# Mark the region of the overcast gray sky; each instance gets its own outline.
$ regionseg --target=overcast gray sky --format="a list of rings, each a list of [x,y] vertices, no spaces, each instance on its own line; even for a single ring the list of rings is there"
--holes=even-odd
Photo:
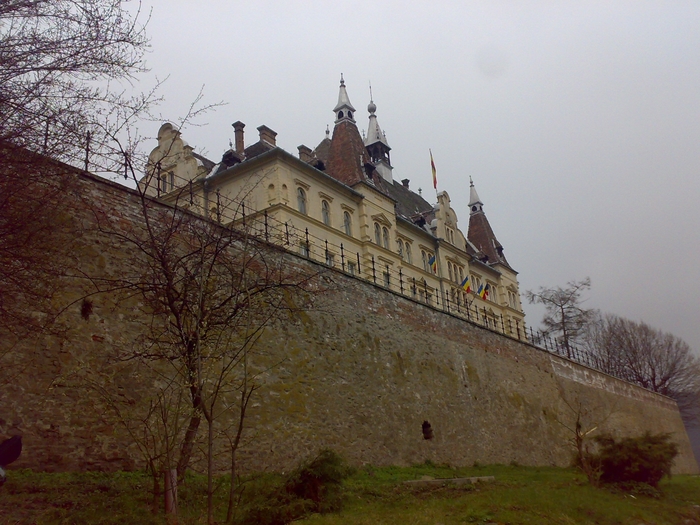
[[[466,232],[469,176],[473,178],[489,219],[524,290],[590,277],[593,285],[585,305],[641,321],[676,334],[700,351],[700,206],[700,2],[644,1],[529,2],[293,1],[215,1],[153,0],[149,31],[153,51],[146,57],[152,76],[169,77],[161,92],[167,98],[160,111],[170,119],[182,115],[203,84],[207,102],[228,102],[182,134],[186,141],[217,161],[233,137],[232,122],[245,122],[248,141],[253,142],[262,123],[278,132],[278,145],[295,154],[299,144],[315,147],[332,121],[342,71],[360,129],[367,127],[368,86],[371,80],[378,118],[392,148],[395,179],[409,178],[433,202],[428,149],[433,148],[440,190],[448,191]],[[537,325],[542,311],[524,304],[529,323]],[[156,135],[158,123],[142,127],[141,134]]]

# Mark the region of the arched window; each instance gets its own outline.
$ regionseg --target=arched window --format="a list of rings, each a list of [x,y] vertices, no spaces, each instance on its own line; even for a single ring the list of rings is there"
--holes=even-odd
[[[297,193],[298,209],[301,213],[306,214],[307,212],[307,205],[306,194],[303,188],[297,188]]]
[[[398,252],[399,256],[403,261],[404,257],[404,244],[402,240],[400,239],[399,238],[397,242],[398,246]]]
[[[426,252],[423,250],[421,250],[422,263],[425,270],[427,271],[428,269],[428,260]]]
[[[409,243],[406,243],[405,246],[406,263],[412,264],[411,247]]]
[[[453,267],[452,263],[448,261],[448,269],[449,277],[450,281],[454,281]]]
[[[383,226],[382,230],[383,236],[383,244],[384,248],[389,249],[389,232],[387,228]]]
[[[330,209],[329,205],[327,201],[323,200],[322,203],[322,219],[325,225],[330,226],[331,224]]]
[[[351,217],[349,212],[345,211],[344,214],[344,226],[345,234],[349,236],[352,236],[352,222]]]
[[[379,224],[375,222],[374,225],[375,241],[377,245],[381,246],[381,229]]]

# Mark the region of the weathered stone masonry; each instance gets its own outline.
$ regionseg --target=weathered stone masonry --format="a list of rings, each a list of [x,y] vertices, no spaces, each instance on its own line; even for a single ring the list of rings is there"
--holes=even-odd
[[[268,372],[248,417],[246,446],[239,457],[244,469],[283,469],[322,446],[333,447],[355,464],[410,464],[429,460],[457,465],[519,462],[528,465],[566,465],[570,462],[569,435],[561,423],[571,423],[573,415],[567,405],[581,404],[602,421],[601,428],[619,435],[634,435],[646,431],[671,433],[681,449],[675,468],[676,473],[694,473],[698,470],[675,402],[528,345],[512,340],[343,274],[330,271],[328,275],[336,283],[323,299],[324,306],[267,332],[261,343],[269,361],[279,363]],[[16,466],[53,470],[138,468],[140,457],[92,394],[62,382],[62,378],[81,363],[108,357],[111,345],[125,344],[140,330],[138,302],[112,304],[110,296],[94,297],[94,313],[88,321],[81,319],[79,303],[68,308],[61,321],[67,330],[63,337],[48,336],[28,343],[12,358],[22,371],[0,396],[0,435],[22,432],[26,450]],[[95,227],[97,208],[116,221],[139,221],[139,199],[133,192],[94,177],[79,176],[78,198],[97,206],[75,208],[75,252],[85,273],[112,275],[127,271],[136,259]],[[116,389],[136,398],[148,395],[148,384],[142,383],[137,366],[112,379]],[[85,290],[77,285],[66,290],[66,303],[78,298]],[[432,440],[423,439],[421,424],[428,419],[435,433]],[[290,254],[290,264],[315,264]]]

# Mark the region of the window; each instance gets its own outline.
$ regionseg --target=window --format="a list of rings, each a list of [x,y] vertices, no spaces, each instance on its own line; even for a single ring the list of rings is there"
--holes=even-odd
[[[349,236],[352,236],[352,222],[350,214],[347,210],[344,213],[344,226],[345,234]]]
[[[334,260],[334,254],[330,253],[331,252],[326,251],[326,265],[331,267],[335,266],[334,265],[335,258]]]
[[[399,238],[397,242],[398,246],[398,252],[399,256],[403,261],[404,257],[404,245],[402,240],[400,239]]]
[[[472,289],[476,292],[478,292],[479,288],[481,285],[481,280],[479,277],[472,275],[471,282],[472,280]]]
[[[384,286],[388,288],[390,287],[390,281],[391,283],[390,276],[390,272],[388,267],[387,267],[385,272],[383,272]]]
[[[305,257],[309,257],[309,252],[308,247],[305,241],[300,242],[299,252],[300,254]]]
[[[495,303],[499,302],[498,301],[498,289],[497,285],[496,285],[489,283],[488,287],[488,294],[487,299]]]
[[[461,285],[464,280],[464,276],[463,269],[461,266],[459,268],[458,266],[459,278],[455,280]]]
[[[421,250],[422,262],[423,266],[426,271],[428,271],[428,257],[425,251],[423,250]]]
[[[347,270],[349,274],[354,275],[356,274],[356,266],[354,262],[348,262],[347,265]]]
[[[448,227],[446,227],[446,240],[452,244],[454,244],[454,230]]]
[[[330,208],[328,203],[325,199],[322,202],[322,219],[325,225],[330,226],[331,224]]]
[[[377,245],[381,246],[381,229],[379,224],[375,222],[374,227],[375,241]]]
[[[452,263],[448,261],[448,267],[449,279],[450,281],[454,281],[453,265]]]
[[[297,190],[297,199],[299,213],[300,212],[304,214],[307,214],[307,201],[306,194],[303,188],[298,187]]]
[[[405,246],[406,263],[412,264],[411,249],[411,247],[409,243],[406,243]]]
[[[383,244],[384,248],[389,249],[389,232],[387,228],[383,226],[382,230],[383,236]]]
[[[508,290],[508,304],[511,308],[516,309],[518,308],[518,304],[517,297],[516,293],[510,290]]]

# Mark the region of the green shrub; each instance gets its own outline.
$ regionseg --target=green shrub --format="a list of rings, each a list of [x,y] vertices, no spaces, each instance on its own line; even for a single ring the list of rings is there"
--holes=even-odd
[[[656,488],[664,475],[670,475],[673,460],[678,453],[678,446],[670,441],[670,434],[664,434],[652,435],[647,432],[643,436],[634,438],[627,438],[617,441],[611,437],[605,436],[596,439],[600,447],[597,455],[600,463],[601,473],[601,481],[605,483],[619,483],[632,482],[645,483]]]
[[[342,507],[342,481],[349,476],[350,470],[340,455],[329,449],[323,449],[317,457],[299,467],[289,475],[286,485],[287,491],[300,499],[313,501],[313,511],[321,513],[337,511]]]
[[[245,516],[241,522],[242,525],[285,525],[299,519],[312,512],[323,513],[341,510],[343,501],[342,483],[351,473],[341,456],[329,449],[324,449],[314,458],[302,464],[288,475],[281,483],[269,485],[260,491],[249,506]]]

